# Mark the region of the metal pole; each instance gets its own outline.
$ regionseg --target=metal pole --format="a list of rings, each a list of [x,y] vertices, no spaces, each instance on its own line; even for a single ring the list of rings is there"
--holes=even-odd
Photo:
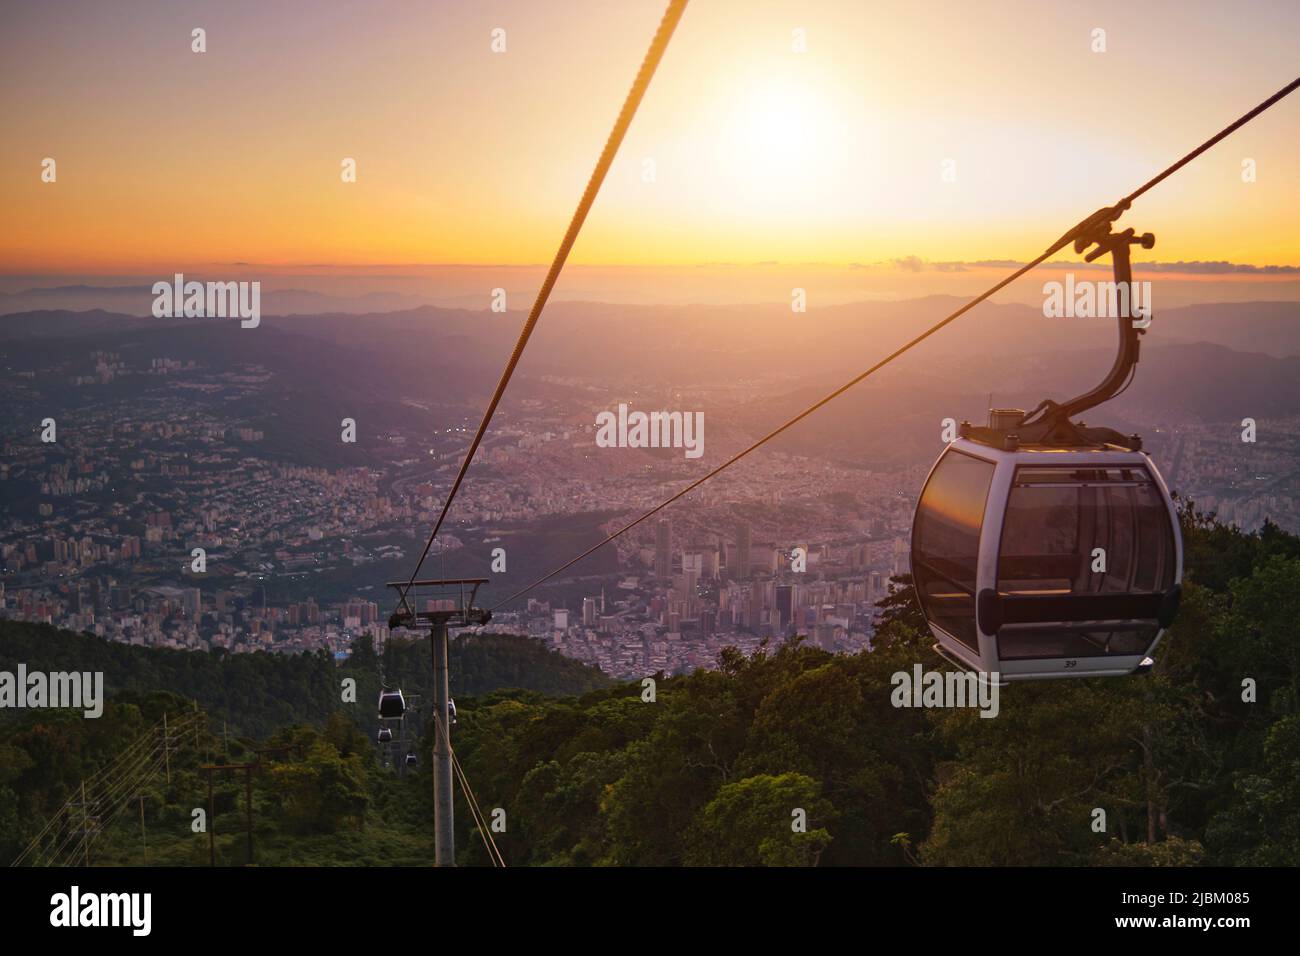
[[[164,738],[164,753],[166,773],[166,780],[169,786],[171,782],[170,773],[170,750],[169,746],[170,742],[168,731],[167,715],[165,711],[163,716]]]
[[[435,620],[430,634],[432,646],[435,694],[433,763],[432,770],[435,819],[435,866],[455,866],[453,815],[453,783],[451,753],[448,730],[449,673],[448,668],[447,626],[445,620]]]
[[[84,865],[89,866],[89,836],[90,832],[88,814],[88,805],[86,795],[85,783],[83,779],[81,783],[81,803],[83,811],[83,833]]]
[[[144,865],[148,865],[147,846],[147,838],[145,826],[144,805],[144,793],[139,793],[140,819]]]
[[[251,766],[245,767],[246,783],[246,815],[247,851],[248,863],[251,865],[254,861],[253,852],[252,807],[251,774]]]
[[[207,773],[208,783],[208,814],[207,827],[209,835],[210,861],[210,866],[215,867],[215,821],[213,787],[213,773],[210,769]]]

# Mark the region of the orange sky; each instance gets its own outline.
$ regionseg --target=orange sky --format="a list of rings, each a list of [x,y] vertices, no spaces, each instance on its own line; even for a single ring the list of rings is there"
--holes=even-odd
[[[308,264],[537,263],[550,258],[662,11],[662,0],[594,2],[169,3],[28,3],[10,11],[0,45],[0,104],[6,123],[0,149],[0,269],[9,274],[124,274],[242,261],[275,272]],[[685,16],[572,257],[586,264],[867,263],[912,255],[933,261],[1029,258],[1083,215],[1117,198],[1297,75],[1300,3],[893,3],[696,1]],[[1300,265],[1300,94],[1296,94],[1140,201],[1123,222],[1158,233],[1157,259]],[[206,28],[208,53],[190,52],[190,29]],[[342,158],[358,160],[358,183],[340,182]],[[507,53],[490,52],[492,28],[506,28]],[[1094,27],[1107,30],[1107,53],[1089,51]],[[57,183],[40,182],[44,157],[57,160]],[[1257,182],[1242,183],[1242,159],[1256,161]],[[791,52],[794,29],[806,31],[807,53]],[[940,176],[945,159],[955,160],[955,182]],[[655,182],[642,181],[647,158],[655,163]]]

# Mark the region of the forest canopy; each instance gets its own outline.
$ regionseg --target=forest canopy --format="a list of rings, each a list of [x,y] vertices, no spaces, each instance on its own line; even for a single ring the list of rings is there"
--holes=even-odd
[[[1297,865],[1300,850],[1300,539],[1271,525],[1249,535],[1183,505],[1186,571],[1181,612],[1147,676],[1012,684],[1002,689],[997,719],[981,719],[978,710],[892,707],[892,674],[937,666],[907,578],[896,578],[872,652],[835,656],[795,638],[749,657],[726,649],[713,669],[653,677],[653,695],[643,683],[616,684],[523,638],[457,641],[451,664],[459,717],[453,745],[485,815],[497,811],[504,827],[492,837],[510,865]],[[427,644],[390,642],[382,661],[364,641],[341,668],[325,657],[215,656],[101,644],[88,654],[86,637],[7,623],[0,632],[0,667],[20,659],[32,666],[104,670],[112,699],[100,721],[28,714],[0,725],[0,850],[13,857],[32,828],[164,709],[204,708],[209,730],[224,720],[240,727],[231,758],[272,740],[280,753],[256,781],[257,833],[268,863],[428,862],[432,827],[428,759],[402,778],[379,767],[369,704],[351,712],[337,704],[339,677],[354,676],[364,695],[377,695],[380,673],[408,688],[425,688],[429,677]],[[178,862],[207,862],[185,824],[199,781],[181,770],[150,811],[155,852]],[[462,794],[455,807],[459,862],[486,865],[490,860]],[[106,862],[131,859],[126,830],[103,844]],[[223,792],[232,811],[239,797],[233,780]],[[239,862],[233,841],[222,860]]]

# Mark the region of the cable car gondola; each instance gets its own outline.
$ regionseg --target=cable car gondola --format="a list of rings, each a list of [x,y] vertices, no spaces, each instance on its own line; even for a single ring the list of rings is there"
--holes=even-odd
[[[382,727],[378,732],[377,739],[379,743],[388,743],[392,741],[392,732],[390,728],[386,727]]]
[[[406,766],[411,767],[416,766],[418,762],[417,756],[415,752],[407,752],[405,759]]]
[[[1150,655],[1178,609],[1182,571],[1182,544],[1176,509],[1162,477],[1138,438],[1070,419],[1121,392],[1138,362],[1139,336],[1145,331],[1122,309],[1120,352],[1107,378],[1094,389],[1064,404],[1046,401],[1028,415],[1018,409],[991,410],[986,428],[962,423],[958,437],[941,453],[924,486],[913,521],[911,564],[918,600],[942,655],[958,665],[1012,680],[1141,673],[1153,665]],[[1075,241],[1076,252],[1098,242],[1088,261],[1109,250],[1114,258],[1116,282],[1131,282],[1129,244],[1153,245],[1154,237],[1110,232],[1110,219]]]
[[[397,719],[402,717],[406,710],[406,702],[400,689],[394,691],[382,690],[378,701],[378,716],[382,719]]]

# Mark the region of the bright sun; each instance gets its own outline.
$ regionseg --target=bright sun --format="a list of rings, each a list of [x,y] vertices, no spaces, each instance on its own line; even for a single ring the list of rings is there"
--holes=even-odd
[[[829,87],[824,89],[797,78],[771,78],[733,87],[720,110],[726,116],[717,131],[717,156],[723,167],[720,171],[740,199],[770,210],[790,204],[803,204],[827,188],[827,175],[840,167],[844,145],[840,134],[841,126]]]

